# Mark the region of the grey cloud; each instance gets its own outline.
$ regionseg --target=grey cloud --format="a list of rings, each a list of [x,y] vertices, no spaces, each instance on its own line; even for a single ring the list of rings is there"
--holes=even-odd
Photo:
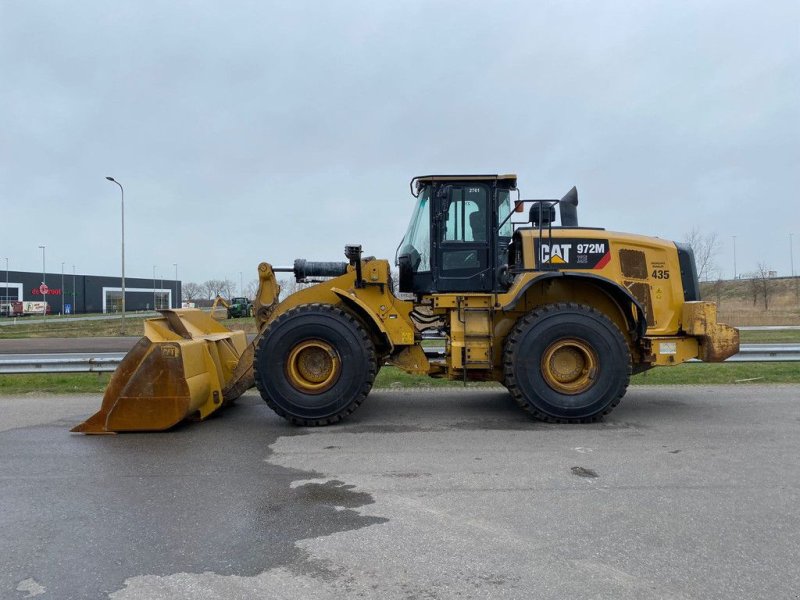
[[[48,243],[48,260],[78,264],[81,271],[113,274],[118,268],[119,191],[102,178],[112,174],[126,185],[128,273],[148,277],[154,264],[167,275],[178,261],[183,278],[197,280],[254,273],[259,260],[286,263],[296,257],[338,259],[344,243],[361,241],[369,254],[391,257],[412,209],[406,183],[412,175],[433,172],[518,172],[525,196],[558,196],[576,183],[582,195],[581,218],[587,223],[676,239],[697,224],[737,238],[740,272],[753,268],[759,259],[788,272],[788,232],[800,233],[799,183],[800,8],[792,1],[772,3],[486,2],[99,3],[4,3],[0,9],[0,196],[3,228],[0,255],[9,255],[15,268],[39,269],[38,243]],[[719,261],[731,273],[730,247]]]

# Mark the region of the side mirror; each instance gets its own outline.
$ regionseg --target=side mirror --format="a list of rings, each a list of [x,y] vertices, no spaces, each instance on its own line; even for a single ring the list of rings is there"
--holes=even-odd
[[[414,274],[418,267],[421,261],[421,257],[418,251],[408,245],[401,249],[398,257],[399,277],[399,291],[403,293],[408,293],[413,291],[413,280]]]

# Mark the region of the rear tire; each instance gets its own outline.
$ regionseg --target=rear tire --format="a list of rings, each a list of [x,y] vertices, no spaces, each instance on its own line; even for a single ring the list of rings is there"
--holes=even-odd
[[[338,306],[322,304],[310,304],[296,307],[279,316],[268,326],[255,350],[254,363],[255,383],[266,403],[280,416],[297,425],[308,426],[321,426],[336,423],[358,408],[370,391],[377,371],[375,348],[369,335],[356,317]]]
[[[590,307],[571,303],[547,305],[536,309],[520,320],[507,338],[504,353],[505,384],[520,407],[539,420],[562,423],[582,423],[598,421],[616,407],[626,392],[631,372],[631,359],[627,342],[617,326],[604,314]]]

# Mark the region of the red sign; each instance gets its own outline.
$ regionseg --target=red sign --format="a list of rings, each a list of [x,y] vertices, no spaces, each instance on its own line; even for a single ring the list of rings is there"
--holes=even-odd
[[[55,289],[49,288],[46,284],[42,283],[38,288],[33,288],[30,293],[35,296],[41,295],[45,296],[48,295],[62,295],[62,289]]]

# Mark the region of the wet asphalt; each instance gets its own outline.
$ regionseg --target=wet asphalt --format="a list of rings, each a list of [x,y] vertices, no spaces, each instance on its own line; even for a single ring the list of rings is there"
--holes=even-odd
[[[68,433],[69,428],[99,406],[99,396],[0,397],[0,598],[434,598],[797,598],[800,593],[800,460],[800,386],[635,387],[604,423],[581,426],[546,425],[530,421],[501,389],[430,391],[376,391],[347,423],[322,429],[300,429],[285,424],[251,391],[232,408],[203,423],[189,423],[166,433],[87,437]]]
[[[270,565],[304,565],[306,556],[295,544],[296,540],[352,529],[384,521],[337,507],[353,508],[372,502],[371,496],[335,482],[311,483],[292,489],[291,482],[322,475],[269,464],[270,446],[280,435],[296,435],[299,431],[271,418],[260,399],[240,405],[201,426],[187,423],[166,434],[134,434],[92,437],[64,433],[77,421],[69,417],[40,426],[15,429],[0,434],[0,452],[4,482],[2,528],[12,545],[0,557],[0,573],[22,582],[31,572],[52,598],[96,598],[121,587],[125,578],[136,572],[163,575],[183,571],[210,570],[220,574],[254,575]]]

